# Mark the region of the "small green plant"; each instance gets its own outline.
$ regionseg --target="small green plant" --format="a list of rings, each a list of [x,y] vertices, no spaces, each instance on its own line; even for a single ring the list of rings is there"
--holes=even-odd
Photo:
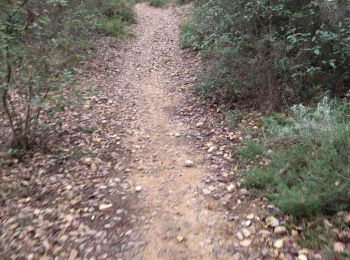
[[[124,29],[126,22],[119,17],[110,18],[108,17],[100,17],[98,21],[98,28],[99,32],[106,35],[119,36],[123,34],[124,33]]]
[[[167,4],[168,2],[168,0],[149,0],[147,1],[151,6],[160,7],[161,7]]]
[[[238,116],[236,111],[227,111],[225,114],[225,119],[230,129],[235,129],[239,121],[239,116]]]
[[[106,35],[110,35],[118,37],[124,34],[124,29],[127,24],[134,22],[133,6],[135,3],[135,1],[117,0],[109,0],[104,2],[104,5],[98,6],[98,21],[97,25],[98,31],[102,34]]]

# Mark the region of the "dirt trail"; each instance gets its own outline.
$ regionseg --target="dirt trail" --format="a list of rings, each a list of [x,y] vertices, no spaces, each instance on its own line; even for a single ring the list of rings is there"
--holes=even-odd
[[[212,250],[220,238],[214,226],[220,227],[220,223],[224,218],[220,212],[213,212],[205,209],[203,205],[203,196],[198,192],[201,181],[208,171],[203,162],[203,156],[186,136],[187,127],[172,112],[179,103],[182,97],[180,93],[183,86],[191,81],[192,68],[189,60],[183,59],[179,45],[178,36],[179,15],[176,7],[170,7],[166,9],[156,9],[144,4],[139,4],[135,7],[137,19],[136,37],[125,57],[130,62],[127,70],[130,88],[136,90],[135,98],[138,112],[134,122],[134,134],[129,140],[135,149],[133,155],[136,166],[131,172],[131,177],[136,185],[140,185],[144,189],[140,193],[141,204],[146,212],[146,219],[150,219],[150,223],[141,227],[140,233],[145,240],[146,245],[139,253],[142,259],[213,259]],[[194,161],[194,167],[185,167],[186,160]]]

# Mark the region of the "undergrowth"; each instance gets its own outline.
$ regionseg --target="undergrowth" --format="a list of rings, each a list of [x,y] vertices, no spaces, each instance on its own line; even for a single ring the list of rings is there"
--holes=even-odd
[[[76,96],[79,91],[75,84],[74,72],[78,62],[93,53],[94,41],[98,33],[105,35],[120,36],[124,33],[124,26],[134,21],[132,8],[135,1],[119,0],[72,0],[68,1],[52,0],[14,0],[12,1],[0,1],[0,56],[1,60],[0,67],[0,114],[4,127],[1,131],[7,140],[11,151],[29,149],[32,144],[32,140],[40,135],[45,131],[60,124],[60,120],[54,116],[58,112],[64,110]]]
[[[170,0],[148,0],[146,1],[150,4],[149,5],[157,7],[162,7],[166,5],[169,1]]]
[[[292,107],[290,116],[281,120],[281,115],[277,118],[271,117],[265,120],[265,137],[259,142],[251,142],[242,148],[239,154],[246,159],[251,160],[260,154],[271,161],[267,166],[259,166],[245,172],[244,177],[246,186],[258,189],[285,213],[293,216],[298,219],[322,214],[331,215],[341,211],[350,210],[350,137],[349,102],[337,103],[325,98],[313,110],[302,105],[296,105]]]
[[[98,17],[98,23],[97,25],[99,32],[106,35],[119,36],[123,35],[125,33],[124,30],[126,25],[134,22],[133,6],[137,2],[132,0],[131,1],[121,0],[106,0],[102,6],[98,7],[100,15]]]
[[[203,70],[198,85],[198,89],[201,94],[223,101],[244,103],[259,108],[271,110],[289,106],[295,103],[312,100],[319,100],[326,95],[342,97],[346,94],[350,86],[350,20],[348,15],[349,11],[346,1],[338,1],[310,0],[304,1],[286,0],[263,0],[259,1],[251,0],[198,0],[192,13],[181,25],[181,40],[182,46],[194,49],[203,59]]]

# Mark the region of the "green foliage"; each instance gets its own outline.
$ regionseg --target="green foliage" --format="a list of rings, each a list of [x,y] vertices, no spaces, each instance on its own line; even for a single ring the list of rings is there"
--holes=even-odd
[[[151,6],[160,7],[161,7],[167,4],[168,2],[168,0],[147,0],[147,1]]]
[[[120,35],[125,24],[132,21],[132,2],[117,0],[104,1],[100,0],[88,0],[84,1],[72,0],[68,1],[56,0],[16,0],[12,1],[0,1],[0,54],[1,58],[0,69],[0,95],[1,103],[0,107],[1,113],[12,133],[11,143],[13,148],[28,148],[32,137],[41,129],[52,126],[55,113],[63,110],[67,105],[66,97],[72,96],[77,89],[73,87],[74,83],[74,67],[76,63],[90,53],[95,33],[97,29],[107,34]]]
[[[239,121],[240,117],[237,113],[237,111],[233,111],[235,110],[231,111],[227,111],[225,114],[225,120],[230,129],[235,129]]]
[[[124,21],[119,17],[111,18],[113,19],[106,17],[100,17],[98,23],[98,28],[100,32],[107,35],[118,36],[122,35],[125,25],[125,21]]]
[[[264,152],[263,146],[260,143],[252,141],[247,141],[245,145],[238,151],[238,155],[244,159],[247,160],[253,160],[257,159],[257,156],[262,155]]]
[[[133,6],[135,3],[135,1],[117,0],[110,0],[102,2],[104,3],[98,6],[98,21],[97,26],[99,32],[106,35],[119,36],[123,34],[125,26],[129,23],[134,22]]]
[[[336,104],[325,98],[318,104],[317,108],[313,110],[301,105],[297,105],[292,108],[291,118],[287,123],[272,119],[268,119],[269,125],[266,125],[266,137],[264,141],[266,149],[272,147],[273,152],[268,155],[271,162],[268,166],[252,168],[244,176],[246,185],[259,189],[284,212],[298,218],[312,216],[318,214],[333,214],[339,211],[350,209],[350,158],[349,154],[350,144],[350,138],[349,103]],[[256,151],[254,147],[248,151]]]
[[[333,1],[313,0],[303,1],[285,0],[263,0],[259,1],[251,0],[200,0],[197,4],[190,18],[182,24],[181,42],[183,47],[190,47],[197,51],[203,57],[204,69],[199,86],[202,93],[209,93],[224,97],[230,101],[244,98],[253,100],[272,109],[283,105],[319,97],[327,93],[337,96],[342,96],[348,91],[350,84],[350,21],[347,15],[346,3]]]

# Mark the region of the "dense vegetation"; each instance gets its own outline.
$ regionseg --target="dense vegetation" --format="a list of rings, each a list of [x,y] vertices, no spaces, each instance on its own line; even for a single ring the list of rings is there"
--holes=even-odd
[[[284,212],[300,218],[314,215],[318,213],[331,214],[341,211],[350,209],[350,157],[348,152],[350,148],[350,132],[349,103],[337,104],[326,98],[313,110],[301,105],[294,105],[291,110],[291,117],[287,118],[282,115],[268,117],[264,122],[266,132],[260,143],[254,142],[248,142],[246,146],[242,148],[239,154],[249,160],[264,159],[271,162],[264,167],[258,167],[248,171],[246,178],[246,185],[260,189],[269,198]],[[269,151],[270,147],[274,149]]]
[[[290,105],[296,102],[305,101],[327,95],[342,97],[348,93],[350,82],[350,21],[347,10],[346,1],[329,1],[319,0],[297,1],[289,0],[285,1],[277,0],[270,1],[240,0],[235,1],[225,0],[203,0],[198,2],[193,14],[182,26],[182,43],[184,47],[191,47],[199,52],[204,61],[206,70],[202,75],[200,84],[198,88],[202,94],[220,97],[230,101],[236,101],[240,100],[261,108],[275,109],[285,105]]]
[[[122,34],[124,25],[133,20],[132,1],[116,0],[88,0],[84,1],[72,0],[68,1],[58,0],[16,0],[12,1],[0,1],[0,53],[1,57],[0,72],[0,81],[1,115],[12,132],[12,137],[8,136],[13,148],[28,148],[30,144],[30,139],[35,135],[39,134],[42,129],[53,126],[53,115],[66,106],[67,96],[73,95],[74,68],[78,61],[92,52],[94,35],[98,33],[117,36]]]
[[[195,2],[195,8],[190,16],[182,25],[181,44],[185,47],[194,48],[202,58],[204,72],[200,74],[197,90],[205,96],[213,98],[217,102],[225,102],[234,107],[239,105],[264,111],[274,112],[275,116],[268,116],[263,121],[262,134],[258,141],[247,140],[246,145],[236,154],[248,162],[260,161],[263,157],[268,164],[261,163],[242,172],[246,185],[259,189],[284,212],[299,218],[314,216],[320,214],[334,214],[340,211],[350,209],[350,159],[349,155],[350,143],[349,103],[350,75],[350,19],[348,1],[339,1],[309,0],[305,1],[279,0],[260,1],[252,0],[201,0]],[[278,115],[273,111],[286,111]],[[285,110],[292,105],[291,113]],[[307,106],[299,105],[304,102]]]

